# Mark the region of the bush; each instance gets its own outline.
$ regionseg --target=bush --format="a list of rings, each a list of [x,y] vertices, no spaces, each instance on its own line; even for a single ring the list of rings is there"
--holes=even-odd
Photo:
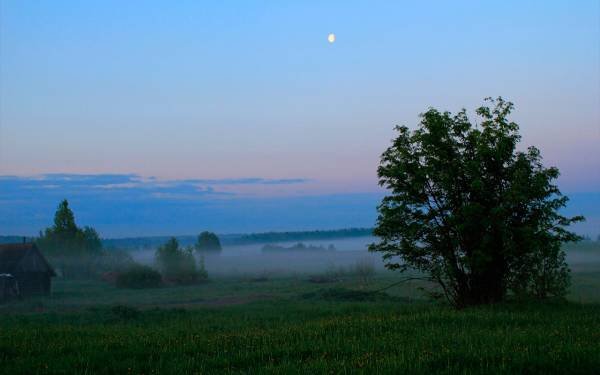
[[[116,286],[120,288],[132,288],[136,289],[149,288],[153,288],[161,286],[162,280],[160,273],[150,267],[142,265],[133,265],[127,270],[118,274],[116,281]]]
[[[158,248],[155,255],[156,263],[165,279],[166,283],[179,284],[190,284],[207,277],[203,261],[201,264],[202,269],[200,274],[197,270],[196,261],[190,248],[181,248],[177,240],[173,237],[166,243]]]

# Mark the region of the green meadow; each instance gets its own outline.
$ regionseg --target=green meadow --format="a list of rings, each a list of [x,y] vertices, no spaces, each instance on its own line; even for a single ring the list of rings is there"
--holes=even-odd
[[[348,277],[333,283],[314,283],[305,275],[253,278],[232,276],[212,279],[200,285],[138,290],[119,289],[100,281],[56,281],[50,297],[31,299],[0,305],[0,372],[10,374],[80,373],[95,374],[133,373],[139,374],[194,373],[418,373],[510,374],[519,373],[595,373],[600,365],[600,272],[583,269],[574,273],[569,301],[515,301],[499,305],[455,310],[440,302],[433,302],[418,290],[424,284],[408,283],[375,292],[398,281],[399,275],[382,272],[369,281]]]

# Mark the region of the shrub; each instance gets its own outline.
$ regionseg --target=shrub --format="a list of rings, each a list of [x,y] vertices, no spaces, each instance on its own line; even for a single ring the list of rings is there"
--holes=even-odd
[[[155,255],[156,262],[165,280],[170,283],[177,284],[190,284],[195,282],[202,278],[206,278],[206,272],[203,263],[201,264],[204,274],[198,274],[195,259],[192,252],[192,248],[181,248],[177,240],[173,237],[166,243],[158,248]]]
[[[128,269],[118,274],[116,280],[116,286],[120,288],[132,288],[136,289],[149,288],[153,288],[161,286],[162,282],[162,278],[159,272],[147,266],[137,264],[132,266]]]

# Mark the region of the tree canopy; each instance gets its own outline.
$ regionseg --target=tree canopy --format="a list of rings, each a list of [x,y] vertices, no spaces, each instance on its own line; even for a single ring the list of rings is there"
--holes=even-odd
[[[215,233],[204,231],[198,237],[197,241],[195,245],[196,250],[200,252],[220,252],[222,249],[220,241],[218,237]]]
[[[45,229],[37,241],[38,246],[47,254],[51,256],[82,256],[97,255],[101,252],[102,246],[100,238],[98,234],[94,228],[86,226],[82,228],[77,226],[73,212],[70,208],[67,200],[65,199],[58,206],[55,214],[53,226]]]
[[[480,124],[473,125],[464,109],[456,114],[430,109],[421,115],[420,125],[413,132],[406,126],[396,126],[397,136],[382,156],[378,171],[379,181],[389,192],[378,207],[379,215],[374,233],[381,241],[370,246],[371,251],[382,252],[388,269],[417,269],[440,286],[444,296],[457,307],[502,301],[509,293],[542,297],[564,295],[569,283],[569,272],[561,246],[562,242],[578,240],[578,236],[565,228],[583,217],[563,217],[558,211],[568,202],[554,182],[559,175],[558,168],[543,166],[540,151],[533,146],[522,152],[516,149],[520,139],[518,125],[508,119],[514,105],[502,99],[486,99],[492,106],[484,105],[476,110]]]
[[[185,284],[194,282],[198,280],[199,275],[197,271],[196,262],[191,248],[181,248],[176,238],[172,237],[164,244],[157,249],[155,255],[155,259],[159,269],[166,280],[178,284]]]

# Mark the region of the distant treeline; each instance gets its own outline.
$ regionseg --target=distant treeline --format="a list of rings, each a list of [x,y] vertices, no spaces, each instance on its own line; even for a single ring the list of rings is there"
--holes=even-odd
[[[294,245],[287,247],[279,245],[273,244],[267,244],[262,247],[261,251],[266,253],[273,252],[271,253],[294,252],[331,252],[336,250],[334,245],[332,243],[327,247],[320,245],[319,246],[309,245],[308,246],[300,242]]]
[[[239,244],[266,243],[293,241],[316,240],[324,240],[340,238],[363,237],[368,236],[372,236],[373,228],[348,228],[350,229],[330,230],[302,231],[300,232],[274,232],[258,233],[242,235],[236,242]]]
[[[226,246],[251,244],[287,242],[313,240],[322,240],[372,236],[372,228],[348,228],[350,229],[305,231],[289,232],[270,232],[246,234],[231,234],[219,235],[220,242]],[[101,239],[103,246],[107,249],[135,249],[156,248],[169,240],[172,236],[154,236],[150,237],[138,237],[111,239]],[[595,241],[588,236],[584,236],[583,240],[577,244],[567,243],[562,246],[567,250],[597,249],[600,242],[600,234]],[[37,237],[29,237],[9,235],[0,235],[0,244],[11,243],[34,242]],[[182,246],[187,246],[194,245],[197,240],[197,236],[193,235],[186,235],[184,236],[176,236],[176,238]]]
[[[315,240],[324,240],[344,238],[363,237],[372,236],[372,228],[349,228],[347,229],[286,232],[274,232],[243,234],[233,234],[219,235],[219,239],[224,246],[285,242]],[[155,248],[163,244],[171,238],[170,236],[156,236],[154,237],[138,237],[114,239],[103,239],[102,241],[105,248],[134,249]],[[184,236],[176,236],[176,238],[182,246],[186,246],[193,245],[197,240],[197,236],[191,235]]]

